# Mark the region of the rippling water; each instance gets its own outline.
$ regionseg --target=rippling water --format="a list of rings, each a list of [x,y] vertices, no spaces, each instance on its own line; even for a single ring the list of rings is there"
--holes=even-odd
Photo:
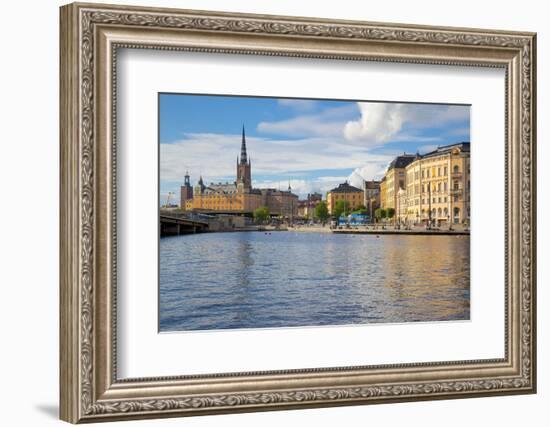
[[[329,233],[274,232],[270,234],[259,232],[236,232],[187,235],[164,238],[160,240],[160,331],[169,331],[357,324],[387,322],[466,320],[470,318],[470,293],[469,236],[411,236],[337,235]]]

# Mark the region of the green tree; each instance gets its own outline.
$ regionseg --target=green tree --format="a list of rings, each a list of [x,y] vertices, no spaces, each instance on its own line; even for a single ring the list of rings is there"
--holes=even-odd
[[[320,202],[319,202],[315,208],[314,213],[314,217],[321,221],[324,225],[329,217],[328,208],[326,202],[322,201]]]
[[[350,210],[349,204],[350,203],[344,200],[338,200],[335,205],[333,215],[337,218],[341,217],[340,216],[348,214]]]
[[[392,219],[394,217],[395,213],[395,209],[391,208],[387,208],[386,212],[387,216],[388,219]]]
[[[261,224],[262,223],[266,221],[269,217],[269,210],[267,206],[262,206],[254,210],[253,215],[256,222]]]
[[[351,214],[355,214],[368,215],[369,213],[367,208],[362,204],[359,204],[351,213]]]
[[[386,218],[387,213],[385,209],[381,208],[377,208],[374,213],[376,219],[379,221],[385,218]]]

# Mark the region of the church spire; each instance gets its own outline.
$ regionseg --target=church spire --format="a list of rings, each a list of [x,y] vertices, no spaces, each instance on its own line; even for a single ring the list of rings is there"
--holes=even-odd
[[[245,131],[244,125],[243,123],[242,132],[241,152],[240,164],[246,164],[247,162],[246,142]]]

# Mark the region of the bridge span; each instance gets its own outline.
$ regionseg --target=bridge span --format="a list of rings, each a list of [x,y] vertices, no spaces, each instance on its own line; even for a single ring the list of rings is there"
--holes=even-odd
[[[160,214],[160,233],[161,237],[173,235],[188,234],[203,232],[208,231],[209,223],[206,221],[188,218],[184,216],[180,216],[165,214]]]

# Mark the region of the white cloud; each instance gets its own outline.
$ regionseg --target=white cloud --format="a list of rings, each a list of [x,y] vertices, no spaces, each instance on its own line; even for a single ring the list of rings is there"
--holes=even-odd
[[[254,186],[257,188],[272,188],[284,190],[287,190],[290,182],[291,189],[293,193],[298,195],[300,199],[304,199],[310,193],[318,192],[322,194],[324,199],[326,196],[326,192],[335,187],[340,183],[344,182],[348,178],[345,176],[327,176],[306,180],[302,179],[280,180],[282,181],[270,180],[266,180],[254,181]]]
[[[387,141],[401,130],[404,120],[404,113],[403,115],[404,104],[376,103],[365,103],[359,102],[358,106],[361,113],[361,118],[356,121],[351,121],[347,122],[344,128],[344,136],[349,140],[360,140],[364,141],[370,145],[377,145]]]
[[[332,136],[337,137],[342,137],[342,130],[350,117],[356,115],[356,109],[354,104],[350,103],[349,105],[326,109],[316,114],[306,114],[297,116],[290,119],[270,122],[260,122],[257,127],[258,132],[276,135],[280,135],[289,137],[311,137],[315,136],[326,137]]]
[[[281,105],[304,113],[291,119],[272,122],[262,122],[257,126],[260,132],[273,135],[281,135],[285,139],[274,139],[267,137],[247,137],[248,153],[252,160],[252,175],[254,186],[263,187],[287,188],[289,177],[294,192],[303,197],[308,193],[319,191],[324,193],[346,180],[352,185],[361,188],[363,180],[380,179],[390,161],[399,153],[391,152],[372,154],[370,150],[387,142],[416,141],[423,144],[418,150],[423,153],[436,148],[433,144],[443,139],[439,136],[420,137],[416,132],[424,128],[438,129],[456,121],[457,125],[468,119],[470,110],[468,106],[456,106],[383,103],[351,103],[347,106],[330,108],[314,115],[315,100],[278,100]],[[235,181],[236,159],[240,151],[241,135],[201,133],[183,135],[182,139],[173,143],[160,145],[161,191],[161,200],[165,200],[169,191],[175,192],[174,201],[179,200],[179,186],[183,183],[185,172],[189,171],[193,185],[201,174],[206,182]],[[469,135],[468,127],[457,127],[452,129],[441,129],[446,135]],[[352,173],[347,176],[319,176],[318,171],[323,170],[333,174],[352,169]],[[349,120],[360,112],[359,120]]]
[[[388,142],[436,142],[442,140],[441,136],[424,136],[415,134],[420,130],[427,128],[437,129],[452,123],[464,121],[469,118],[469,106],[422,104],[391,103],[379,102],[359,102],[333,108],[329,108],[317,113],[311,112],[315,107],[315,101],[303,100],[278,100],[279,104],[290,107],[303,113],[289,119],[269,122],[264,121],[258,124],[257,129],[261,133],[291,137],[344,137],[348,142],[370,146],[378,146]],[[461,135],[470,131],[466,128],[461,128]],[[349,120],[359,113],[360,117],[355,120]]]
[[[385,163],[373,162],[367,164],[363,167],[357,168],[349,175],[347,179],[350,184],[361,189],[363,188],[363,180],[377,180],[381,179],[384,174],[387,164]]]
[[[351,141],[361,141],[371,146],[381,145],[390,141],[418,141],[439,140],[439,137],[420,137],[401,133],[405,125],[413,129],[432,128],[440,128],[450,123],[468,120],[470,111],[468,106],[421,104],[382,103],[358,102],[357,104],[362,116],[357,120],[347,122],[344,128],[344,136]]]
[[[282,188],[286,188],[290,177],[292,186],[303,195],[313,191],[326,191],[350,177],[329,175],[321,176],[319,170],[332,171],[358,169],[369,179],[373,179],[393,158],[393,154],[372,154],[364,147],[352,144],[341,138],[326,138],[316,137],[293,140],[276,140],[265,138],[247,137],[247,149],[252,162],[252,175],[254,186],[270,186],[278,189],[279,180]],[[184,139],[171,144],[161,144],[160,151],[161,182],[163,191],[172,191],[184,182],[185,171],[190,172],[192,184],[196,183],[201,174],[206,182],[235,181],[237,155],[240,153],[240,135],[210,134],[186,134]]]

